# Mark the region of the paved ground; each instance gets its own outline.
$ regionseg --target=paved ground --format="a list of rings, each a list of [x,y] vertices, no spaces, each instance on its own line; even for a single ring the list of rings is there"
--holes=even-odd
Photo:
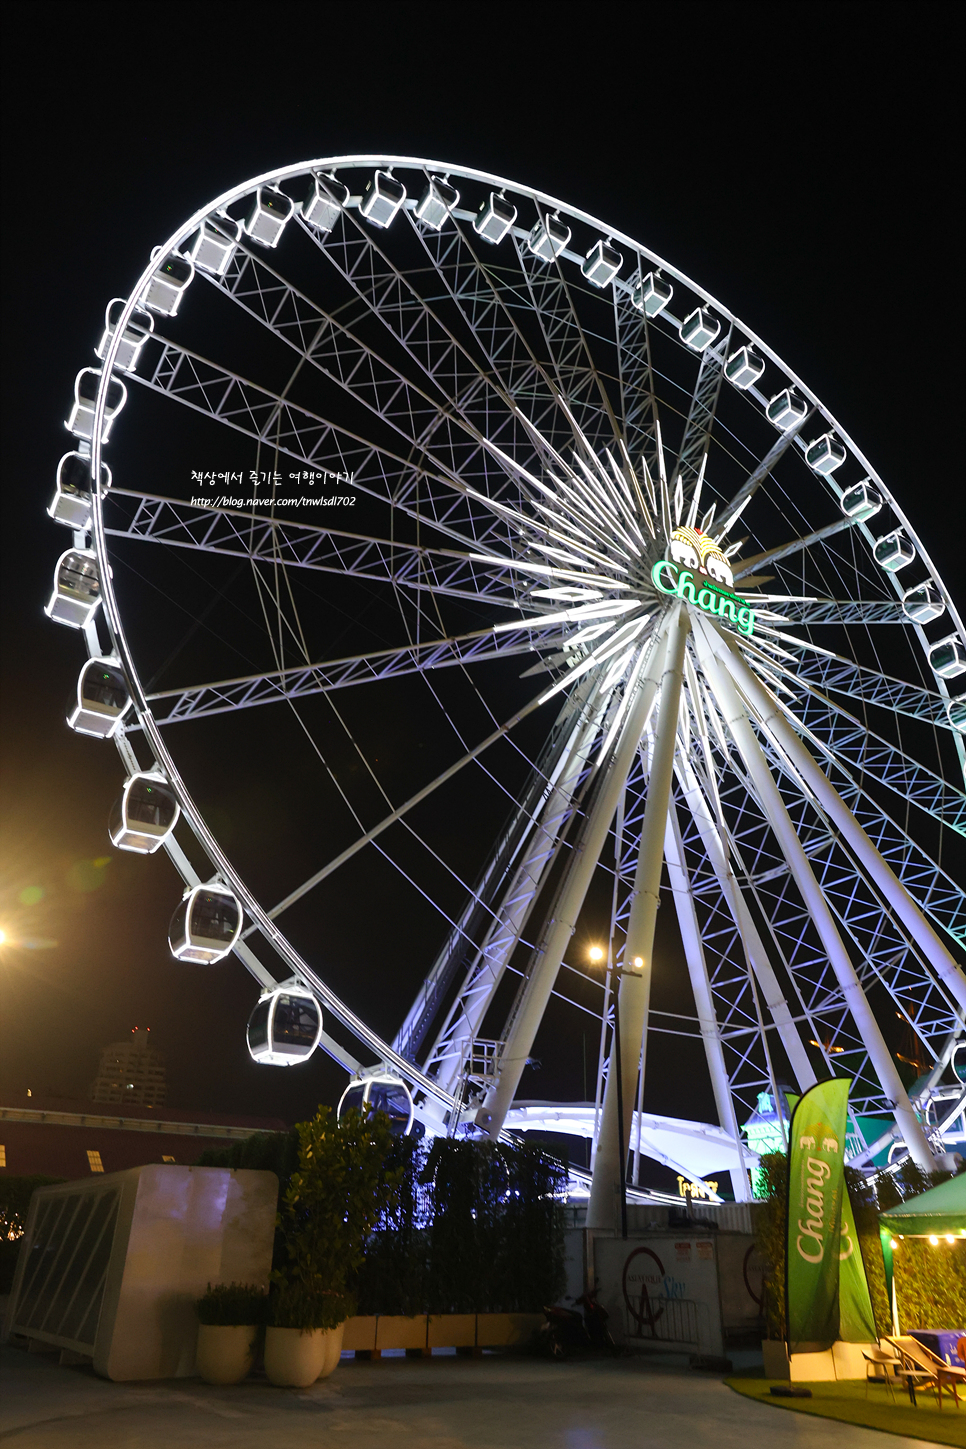
[[[0,1437],[20,1449],[166,1449],[196,1445],[211,1449],[399,1449],[673,1449],[899,1449],[922,1449],[922,1442],[766,1407],[733,1393],[718,1378],[682,1369],[661,1367],[640,1358],[564,1364],[497,1357],[342,1363],[332,1378],[305,1391],[276,1389],[257,1379],[229,1389],[212,1388],[192,1379],[160,1384],[114,1384],[97,1379],[89,1369],[60,1367],[54,1359],[7,1347],[0,1358],[3,1393],[0,1409]]]

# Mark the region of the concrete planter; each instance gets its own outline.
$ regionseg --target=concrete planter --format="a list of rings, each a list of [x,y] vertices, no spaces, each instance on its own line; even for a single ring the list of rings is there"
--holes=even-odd
[[[425,1348],[427,1341],[427,1318],[424,1314],[412,1317],[398,1315],[378,1315],[375,1346],[377,1350],[398,1349]]]
[[[336,1327],[325,1331],[325,1358],[320,1378],[326,1378],[333,1372],[340,1362],[345,1326],[344,1322]]]
[[[217,1385],[229,1385],[241,1381],[252,1369],[258,1330],[256,1325],[216,1325],[200,1324],[198,1330],[196,1361],[197,1372],[206,1383]]]
[[[270,1383],[282,1387],[307,1387],[315,1382],[323,1372],[326,1363],[328,1330],[316,1329],[303,1332],[298,1329],[269,1326],[266,1331],[265,1350],[265,1370]]]
[[[533,1334],[544,1321],[543,1314],[513,1313],[479,1313],[477,1317],[477,1331],[476,1342],[478,1347],[500,1347],[525,1345],[531,1341]]]

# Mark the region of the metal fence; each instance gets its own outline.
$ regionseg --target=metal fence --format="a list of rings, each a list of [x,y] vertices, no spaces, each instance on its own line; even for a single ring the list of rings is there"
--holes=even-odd
[[[628,1338],[649,1341],[671,1342],[696,1346],[699,1338],[698,1329],[698,1303],[693,1300],[666,1297],[659,1295],[649,1298],[645,1296],[639,1304],[626,1309],[626,1332]]]

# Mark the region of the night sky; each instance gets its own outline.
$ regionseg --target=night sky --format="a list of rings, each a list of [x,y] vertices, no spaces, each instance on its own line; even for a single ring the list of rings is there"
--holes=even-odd
[[[256,987],[238,963],[191,969],[171,961],[164,936],[180,884],[164,853],[148,859],[111,850],[105,822],[123,775],[114,747],[69,732],[63,706],[83,658],[80,638],[43,618],[54,561],[70,540],[45,514],[58,458],[70,447],[63,424],[76,371],[90,361],[109,297],[127,292],[152,248],[207,199],[262,170],[318,156],[365,151],[420,155],[492,171],[548,191],[629,233],[697,279],[759,333],[824,400],[884,476],[955,595],[963,600],[962,413],[962,7],[942,4],[335,5],[241,8],[39,4],[10,7],[6,85],[3,812],[0,924],[28,946],[0,952],[3,1031],[0,1101],[20,1101],[25,1091],[84,1099],[103,1045],[142,1025],[167,1057],[170,1106],[297,1118],[340,1093],[346,1076],[322,1055],[294,1073],[255,1067],[243,1041]],[[319,966],[371,930],[373,943],[353,998],[390,1037],[438,943],[425,913],[374,924],[363,891],[337,918],[318,920]],[[270,855],[303,848],[286,811],[300,784],[285,764],[249,815],[212,819],[229,852],[257,829]],[[711,1114],[710,1095],[657,1056],[648,1076],[646,1105],[657,1112]],[[570,1063],[524,1077],[522,1095],[582,1097],[579,1035],[565,1044]],[[667,973],[681,967],[670,920],[658,940]]]

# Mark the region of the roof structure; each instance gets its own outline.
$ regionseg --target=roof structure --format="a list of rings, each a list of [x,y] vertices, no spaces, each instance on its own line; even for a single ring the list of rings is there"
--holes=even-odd
[[[923,1236],[956,1233],[966,1234],[966,1174],[961,1174],[879,1215],[881,1223],[893,1232],[908,1236]]]

